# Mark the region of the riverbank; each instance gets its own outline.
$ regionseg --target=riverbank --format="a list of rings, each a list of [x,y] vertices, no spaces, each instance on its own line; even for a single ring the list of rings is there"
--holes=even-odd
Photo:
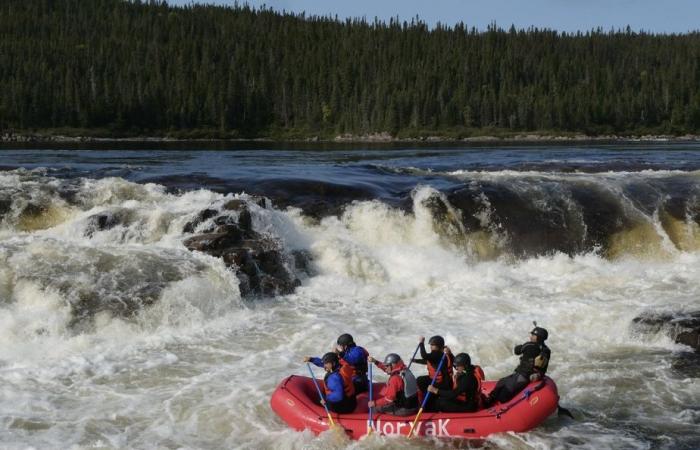
[[[416,136],[394,135],[387,132],[380,133],[360,134],[319,135],[292,133],[278,133],[256,137],[239,137],[235,135],[202,132],[192,133],[179,133],[157,136],[149,135],[108,133],[98,130],[62,130],[58,132],[49,130],[36,132],[0,132],[0,143],[89,143],[112,142],[222,142],[229,141],[288,142],[351,143],[442,143],[453,142],[476,143],[507,142],[648,142],[689,142],[700,141],[700,135],[692,134],[679,135],[663,134],[607,134],[591,135],[580,133],[537,133],[494,132],[474,133],[468,136],[429,134]]]

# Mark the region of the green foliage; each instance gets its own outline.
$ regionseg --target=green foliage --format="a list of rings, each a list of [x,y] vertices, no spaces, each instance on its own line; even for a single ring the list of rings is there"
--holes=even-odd
[[[625,31],[569,34],[537,29],[505,31],[492,25],[485,33],[461,25],[431,29],[417,19],[407,23],[393,19],[387,23],[312,17],[239,7],[204,6],[170,7],[164,2],[105,0],[3,0],[0,4],[0,129],[62,128],[108,130],[117,134],[155,133],[195,137],[324,136],[389,132],[396,136],[435,135],[466,137],[488,128],[503,133],[521,133],[530,131],[600,133],[700,133],[700,34],[658,35]]]

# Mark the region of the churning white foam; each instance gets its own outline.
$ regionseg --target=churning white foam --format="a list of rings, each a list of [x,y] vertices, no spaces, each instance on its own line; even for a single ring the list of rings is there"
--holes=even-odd
[[[0,437],[4,447],[69,448],[427,448],[444,444],[378,437],[359,443],[337,442],[327,435],[318,437],[289,430],[267,405],[277,382],[290,373],[305,374],[302,356],[326,352],[339,333],[349,332],[376,357],[392,351],[409,358],[420,335],[442,334],[454,351],[467,351],[491,379],[508,374],[517,363],[511,348],[526,339],[533,319],[549,330],[553,355],[549,372],[559,386],[562,403],[578,416],[574,422],[552,418],[531,433],[493,437],[486,446],[501,448],[615,448],[688,447],[700,437],[697,432],[700,391],[697,379],[676,371],[673,365],[684,348],[663,334],[641,335],[631,325],[632,319],[645,311],[692,311],[700,307],[700,253],[678,251],[666,259],[622,258],[610,261],[593,254],[571,257],[560,254],[517,260],[474,258],[437,229],[426,200],[438,192],[427,186],[413,192],[414,212],[401,211],[376,201],[351,203],[342,215],[311,223],[296,210],[283,211],[251,205],[255,230],[275,234],[290,249],[307,249],[313,254],[316,273],[291,295],[272,299],[241,301],[236,277],[220,260],[183,249],[183,226],[206,207],[218,208],[233,197],[200,190],[175,196],[154,185],[138,185],[118,179],[81,182],[80,201],[63,222],[34,233],[13,229],[0,242]],[[153,304],[128,317],[115,317],[105,311],[98,314],[89,328],[72,326],[77,299],[128,298],[123,292],[145,293],[150,282],[159,284]],[[113,228],[84,235],[89,216],[107,211],[124,213],[125,219]]]

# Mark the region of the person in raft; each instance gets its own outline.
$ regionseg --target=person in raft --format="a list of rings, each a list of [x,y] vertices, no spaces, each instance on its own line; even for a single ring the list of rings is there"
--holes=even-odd
[[[441,389],[435,386],[428,386],[428,391],[437,396],[435,407],[436,411],[449,412],[473,412],[483,408],[483,400],[481,391],[481,387],[484,376],[483,370],[477,365],[472,365],[470,356],[466,353],[459,353],[454,358],[454,374],[452,378],[452,389]]]
[[[350,366],[356,394],[368,391],[368,382],[367,373],[368,369],[367,360],[369,354],[365,348],[356,345],[352,336],[346,333],[339,336],[337,340],[337,344],[336,351],[338,354],[342,365]]]
[[[330,411],[338,413],[352,413],[356,407],[356,398],[350,370],[344,369],[340,362],[338,355],[333,352],[328,352],[321,358],[307,356],[303,360],[325,369],[326,373],[324,380],[325,399],[320,400],[321,404],[325,403]]]
[[[530,340],[523,344],[515,346],[514,351],[515,355],[520,355],[520,362],[513,374],[499,380],[493,390],[488,396],[487,404],[490,405],[496,402],[504,403],[510,401],[514,396],[528,385],[531,381],[535,381],[542,378],[546,373],[551,353],[549,348],[545,344],[548,334],[547,330],[537,326],[536,322],[533,322],[535,327],[530,334]]]
[[[434,375],[435,375],[443,355],[445,353],[445,360],[442,365],[441,369],[436,378],[435,385],[438,389],[450,390],[452,386],[451,378],[453,373],[452,364],[453,356],[449,348],[445,346],[444,339],[440,336],[434,336],[429,339],[429,344],[432,352],[427,353],[424,344],[425,338],[421,336],[419,339],[419,347],[421,355],[421,359],[413,359],[414,363],[427,365],[428,375],[420,376],[417,379],[417,385],[422,395],[425,395]],[[435,398],[431,396],[426,407],[429,410],[434,409],[434,404]]]
[[[376,412],[389,414],[397,416],[408,416],[417,413],[419,407],[418,396],[418,389],[416,379],[412,372],[408,369],[398,354],[393,353],[389,353],[385,358],[383,363],[370,356],[368,359],[369,363],[373,363],[379,368],[389,375],[387,382],[380,392],[380,398],[376,401],[372,401],[368,402],[368,407],[376,408]]]

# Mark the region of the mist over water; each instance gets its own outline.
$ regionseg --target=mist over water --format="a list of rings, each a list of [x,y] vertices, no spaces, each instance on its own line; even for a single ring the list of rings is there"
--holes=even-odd
[[[511,348],[526,339],[533,319],[549,330],[552,359],[549,373],[558,385],[562,405],[573,411],[576,421],[554,416],[530,433],[490,437],[484,447],[514,449],[543,448],[697,448],[700,443],[700,357],[663,330],[640,329],[633,320],[643,314],[668,314],[675,317],[700,310],[700,145],[621,146],[566,148],[561,147],[362,149],[119,150],[25,149],[0,150],[0,378],[0,445],[4,448],[428,448],[460,444],[374,436],[357,444],[290,430],[269,408],[270,394],[286,375],[306,373],[300,358],[325,352],[341,332],[349,332],[376,357],[393,351],[408,359],[420,335],[442,334],[453,351],[467,351],[491,380],[509,374],[517,364]],[[248,204],[254,230],[280,244],[291,271],[294,251],[303,250],[313,257],[308,272],[295,271],[302,283],[290,296],[242,297],[236,273],[219,258],[188,250],[182,242],[210,227],[216,218],[205,219],[188,232],[184,230],[205,208],[227,215],[225,205],[233,199]],[[271,199],[261,206],[257,195]]]

